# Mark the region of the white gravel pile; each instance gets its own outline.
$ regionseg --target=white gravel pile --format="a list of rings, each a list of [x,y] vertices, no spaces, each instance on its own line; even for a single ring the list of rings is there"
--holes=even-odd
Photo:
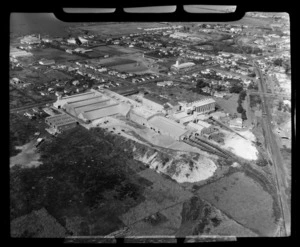
[[[232,135],[226,138],[224,148],[231,151],[235,154],[245,159],[252,160],[256,160],[258,157],[258,152],[256,148],[251,142],[251,137],[254,141],[255,139],[255,135],[254,138],[249,134],[245,134],[244,132],[244,136],[249,139],[249,140],[247,140],[246,140],[241,137],[237,135]],[[253,135],[251,132],[250,133]]]
[[[214,162],[208,159],[203,159],[200,161],[194,162],[193,168],[191,170],[188,163],[183,163],[177,166],[175,174],[171,177],[179,183],[185,183],[183,182],[193,183],[205,180],[212,176],[213,176],[214,172],[216,171],[217,167],[214,163]]]

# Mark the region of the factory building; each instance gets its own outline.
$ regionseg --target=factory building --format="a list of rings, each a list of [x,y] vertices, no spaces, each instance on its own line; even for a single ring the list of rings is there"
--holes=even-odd
[[[44,65],[51,65],[55,64],[55,61],[52,59],[41,59],[39,62],[39,64]]]
[[[114,103],[114,104],[103,106],[99,108],[86,111],[83,112],[78,115],[78,118],[81,119],[86,122],[90,122],[104,117],[118,115],[118,114],[122,115],[126,115],[130,108],[129,106],[122,104]]]
[[[206,98],[196,101],[187,103],[186,101],[180,102],[178,102],[179,106],[179,110],[184,111],[189,114],[196,112],[196,114],[200,114],[207,113],[211,112],[215,110],[215,100],[211,98]]]
[[[189,68],[196,65],[194,64],[196,63],[190,62],[188,62],[180,64],[178,59],[176,62],[176,63],[171,66],[171,69],[174,70],[178,71],[184,69]]]
[[[58,97],[58,100],[53,104],[57,108],[61,108],[73,116],[78,118],[86,122],[90,122],[107,116],[111,116],[119,114],[126,116],[129,111],[131,107],[125,100],[127,98],[109,91],[111,92],[106,91],[101,93],[97,91],[92,89],[91,91],[84,93],[71,96],[63,97],[64,98]]]
[[[188,131],[184,126],[174,121],[169,119],[162,116],[153,116],[148,120],[148,124],[150,128],[158,133],[165,135],[167,135],[175,139],[176,140],[181,140],[183,137]]]
[[[57,115],[51,116],[45,118],[45,121],[47,124],[58,132],[62,132],[65,130],[70,129],[76,127],[76,126],[78,123],[75,119],[67,114],[61,114]]]
[[[129,114],[129,118],[133,121],[141,125],[149,127],[148,123],[148,119],[153,116],[157,114],[158,113],[145,109],[145,107],[141,106],[142,107],[137,107],[131,110]],[[162,113],[161,115],[163,115]]]
[[[241,118],[236,118],[229,121],[229,127],[233,128],[240,129],[243,127],[243,122]]]
[[[195,123],[191,122],[187,124],[187,129],[194,131],[201,135],[208,135],[214,132],[215,132],[215,128],[210,124],[200,120],[197,120],[197,123]]]

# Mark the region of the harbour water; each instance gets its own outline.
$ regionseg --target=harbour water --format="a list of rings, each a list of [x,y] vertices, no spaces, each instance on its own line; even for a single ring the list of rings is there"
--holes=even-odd
[[[65,37],[69,35],[67,28],[75,25],[75,23],[66,23],[59,20],[51,13],[12,13],[10,17],[10,32],[12,36],[19,35],[25,35],[35,33],[44,34],[49,35],[53,37]]]

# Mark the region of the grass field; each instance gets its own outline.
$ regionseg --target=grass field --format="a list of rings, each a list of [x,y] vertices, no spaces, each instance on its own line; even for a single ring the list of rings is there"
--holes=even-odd
[[[237,102],[239,95],[237,94],[232,94],[232,96],[228,99],[214,97],[216,98],[214,98],[217,104],[226,112],[232,114],[236,113],[239,117],[241,114],[237,112],[238,103]]]
[[[110,58],[102,59],[98,61],[95,61],[97,64],[105,66],[110,67],[121,65],[127,64],[136,63],[136,61],[131,59],[122,58],[118,57],[112,57]]]
[[[130,72],[128,73],[133,72],[131,73],[138,72],[142,72],[148,70],[148,68],[146,66],[142,65],[137,66],[135,62],[134,63],[124,64],[113,66],[110,68],[123,72]]]
[[[198,190],[198,195],[202,198],[208,201],[214,205],[241,224],[262,236],[272,236],[277,228],[276,224],[274,222],[272,204],[273,206],[273,200],[270,194],[263,190],[263,189],[257,182],[250,178],[239,172],[223,178]]]

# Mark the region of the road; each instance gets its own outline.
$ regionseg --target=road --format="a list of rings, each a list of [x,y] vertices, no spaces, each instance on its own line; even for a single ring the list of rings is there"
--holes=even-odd
[[[281,98],[285,98],[290,99],[291,97],[291,95],[286,94],[282,94],[272,93],[264,92],[264,93],[260,91],[261,92],[259,92],[252,90],[247,90],[247,93],[250,94],[258,94],[262,95],[263,94],[265,96],[269,97],[271,96]]]
[[[56,100],[56,99],[54,100],[45,101],[41,102],[32,104],[23,106],[22,107],[18,107],[16,108],[10,109],[10,113],[16,113],[14,112],[24,111],[31,108],[42,106],[47,104],[51,104],[55,102]]]
[[[245,52],[240,46],[238,39],[237,39],[240,35],[234,38],[235,43],[239,46],[242,52],[249,60],[252,64],[254,68],[256,73],[259,77],[258,84],[259,92],[261,92],[262,110],[263,115],[262,120],[262,127],[264,131],[264,137],[266,141],[267,147],[267,152],[272,163],[271,170],[276,183],[277,194],[281,209],[282,215],[282,220],[284,231],[283,236],[290,236],[291,230],[290,232],[291,217],[287,193],[285,192],[289,190],[287,179],[286,172],[280,150],[276,141],[276,139],[272,130],[272,126],[271,121],[272,121],[272,117],[268,108],[267,102],[267,98],[266,93],[267,93],[266,82],[264,81],[264,77],[259,67],[254,58],[247,54]]]
[[[266,140],[268,152],[273,164],[272,169],[273,175],[276,181],[277,187],[278,196],[281,206],[283,221],[285,232],[285,236],[290,236],[290,224],[291,220],[290,209],[288,203],[288,196],[285,194],[289,187],[287,181],[286,171],[284,165],[283,159],[275,137],[273,132],[271,126],[272,117],[268,108],[267,101],[267,96],[265,95],[266,91],[266,84],[263,78],[262,72],[254,62],[253,64],[260,78],[258,85],[261,93],[262,105],[263,118],[262,119],[262,126],[264,130],[264,137]]]

